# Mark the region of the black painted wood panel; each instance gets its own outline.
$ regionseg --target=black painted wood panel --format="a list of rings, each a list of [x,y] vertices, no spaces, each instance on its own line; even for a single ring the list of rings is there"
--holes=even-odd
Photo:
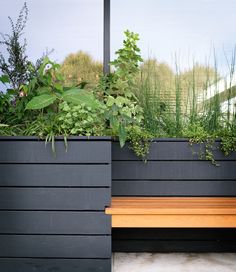
[[[48,187],[55,187],[53,186],[62,187],[93,187],[91,186],[100,187],[111,187],[111,165],[100,165],[88,164],[84,165],[70,164],[71,165],[65,164],[0,164],[0,187],[13,186],[21,187],[26,186],[35,187],[39,186]]]
[[[13,188],[0,188],[0,210],[85,210],[104,210],[106,206],[110,205],[110,201],[111,195],[110,188],[17,188],[11,187]]]
[[[135,180],[139,179],[150,180],[154,180],[158,179],[163,180],[226,180],[236,180],[236,161],[223,161],[220,163],[220,167],[213,166],[210,162],[200,161],[149,161],[145,163],[141,161],[113,161],[113,167],[112,171],[114,180],[127,180],[131,179]]]
[[[67,235],[65,236],[57,235],[0,235],[0,245],[5,245],[0,247],[0,257],[9,257],[50,258],[111,258],[111,245],[110,236],[84,236],[72,235],[74,236]]]
[[[61,141],[55,142],[56,153],[53,153],[49,142],[45,147],[45,143],[42,141],[0,141],[0,163],[64,163],[68,164],[71,163],[110,163],[111,158],[111,154],[109,151],[110,147],[110,141],[68,141],[68,150],[66,151],[64,143]],[[104,152],[106,149],[108,152]]]
[[[172,181],[166,180],[113,180],[113,184],[112,191],[113,196],[133,196],[131,195],[139,196],[137,195],[146,196],[208,196],[236,196],[236,180],[170,180]]]
[[[165,140],[154,140],[150,145],[150,151],[147,157],[148,160],[170,160],[168,161],[177,160],[199,160],[199,149],[200,151],[199,145],[194,144],[191,146],[188,140],[183,140],[167,139]],[[125,144],[127,145],[121,149],[118,142],[112,142],[112,159],[116,161],[117,160],[131,160],[135,161],[140,160],[129,147],[129,144]],[[236,152],[231,154],[230,156],[225,156],[220,149],[221,143],[217,142],[214,149],[213,153],[216,160],[236,160]]]
[[[129,149],[127,144],[122,150],[116,141],[112,146],[112,195],[115,196],[236,196],[236,152],[226,158],[221,151],[216,150],[215,157],[219,161],[219,166],[215,166],[211,162],[200,160],[197,154],[193,154],[187,139],[162,139],[155,140],[151,144],[147,162],[145,163],[136,157],[133,151]],[[199,146],[193,145],[196,151],[199,149]],[[220,142],[217,142],[218,148],[220,147]]]
[[[9,272],[47,272],[51,271],[70,272],[80,271],[87,272],[111,272],[111,218],[104,211],[106,206],[110,206],[111,198],[111,143],[109,137],[93,137],[89,140],[85,137],[69,137],[68,142],[68,150],[65,149],[63,138],[56,139],[56,154],[52,153],[50,142],[45,149],[44,141],[39,141],[34,137],[0,137],[0,245],[5,245],[0,247],[0,271]]]
[[[44,272],[111,272],[111,259],[61,259],[63,258],[57,259],[38,259],[28,258],[24,259],[18,258],[0,258],[0,266],[2,272],[33,272],[37,271]]]
[[[102,234],[106,235],[111,234],[111,220],[110,216],[104,214],[104,212],[74,212],[38,211],[0,211],[0,233],[3,234],[79,234],[83,235],[92,234]]]

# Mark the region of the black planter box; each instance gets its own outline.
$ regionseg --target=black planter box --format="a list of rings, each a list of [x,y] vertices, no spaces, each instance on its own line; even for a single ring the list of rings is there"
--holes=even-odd
[[[56,154],[53,153],[49,142],[45,149],[45,143],[33,137],[0,137],[0,246],[0,271],[7,272],[39,272],[58,271],[62,272],[93,271],[111,272],[111,224],[110,217],[104,214],[105,207],[110,205],[111,198],[111,142],[109,137],[71,137],[68,141],[68,149],[66,153],[63,139],[56,139]]]
[[[112,150],[112,195],[115,196],[236,196],[236,153],[234,153],[227,158],[218,148],[214,153],[215,158],[220,166],[215,166],[210,162],[199,159],[199,146],[190,147],[188,140],[184,139],[159,139],[152,142],[149,153],[147,163],[145,163],[135,156],[133,151],[127,146],[121,150],[118,142],[113,143]],[[215,144],[219,147],[220,143]]]
[[[50,271],[71,272],[80,271],[111,272],[111,224],[110,217],[104,214],[105,207],[110,205],[111,199],[111,178],[112,180],[112,196],[236,196],[236,153],[227,158],[219,151],[215,151],[215,158],[220,163],[219,167],[213,166],[210,162],[200,160],[197,154],[193,153],[186,139],[160,139],[152,142],[147,163],[139,159],[127,146],[121,149],[118,142],[111,142],[109,137],[70,137],[68,141],[68,149],[66,153],[63,138],[58,138],[56,142],[56,154],[53,154],[50,143],[45,148],[45,143],[34,137],[0,137],[0,271],[9,272],[46,272]],[[113,251],[149,251],[162,252],[179,251],[183,252],[190,251],[218,251],[236,251],[236,230],[212,230],[150,229],[134,230],[118,229],[113,231]]]

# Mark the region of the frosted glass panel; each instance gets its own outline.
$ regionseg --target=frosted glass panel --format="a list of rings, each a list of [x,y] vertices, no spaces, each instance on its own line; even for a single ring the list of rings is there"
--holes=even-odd
[[[188,66],[193,60],[201,62],[205,62],[206,56],[213,55],[214,47],[220,67],[226,66],[225,55],[230,58],[233,49],[236,41],[236,28],[232,25],[235,20],[236,0],[230,0],[223,1],[217,0],[158,0],[112,0],[112,22],[111,26],[112,40],[112,46],[113,58],[115,50],[121,46],[124,30],[128,29],[140,34],[141,40],[139,44],[142,50],[142,54],[144,58],[155,56],[161,62],[168,62],[173,66],[173,60],[175,55],[177,55],[183,67]]]
[[[102,61],[103,53],[103,0],[42,0],[38,1],[34,0],[28,0],[27,5],[29,9],[29,19],[28,19],[25,31],[25,35],[27,39],[27,52],[30,59],[35,60],[41,56],[44,51],[53,49],[54,51],[50,57],[59,62],[62,62],[67,55],[82,50],[90,54],[96,60]],[[17,18],[20,10],[23,6],[25,0],[1,0],[0,32],[5,33],[9,33],[10,29],[10,25],[7,16],[10,15],[15,22]]]

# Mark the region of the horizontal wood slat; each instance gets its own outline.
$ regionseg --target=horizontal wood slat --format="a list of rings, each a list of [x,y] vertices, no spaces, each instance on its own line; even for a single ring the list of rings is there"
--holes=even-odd
[[[188,139],[154,139],[150,146],[150,150],[147,159],[147,163],[142,162],[127,145],[121,149],[118,142],[112,143],[112,195],[115,196],[236,196],[236,173],[235,169],[236,163],[236,151],[227,157],[219,150],[220,142],[216,142],[217,149],[214,152],[215,159],[219,161],[219,167],[214,166],[211,162],[200,160],[198,154],[193,154],[193,150],[197,152],[199,149],[199,145],[190,146]]]
[[[198,161],[197,162],[191,161],[172,161],[174,162],[166,161],[150,161],[145,164],[144,162],[140,161],[114,161],[112,169],[112,176],[113,180],[154,180],[170,180],[170,179],[174,180],[178,179],[183,180],[236,180],[236,176],[235,169],[236,161],[222,161],[219,167],[213,166],[210,162]]]
[[[111,221],[110,216],[104,214],[104,212],[59,212],[25,211],[0,211],[0,234],[68,234],[85,234],[83,235],[92,234],[102,234],[106,235],[111,233]]]
[[[45,143],[42,141],[0,141],[0,163],[67,163],[110,163],[111,159],[111,152],[108,151],[111,149],[111,143],[108,141],[68,141],[68,150],[66,151],[64,143],[61,141],[56,141],[55,145],[56,149],[55,155],[49,142],[45,148]]]
[[[6,272],[31,272],[35,271],[44,272],[52,272],[56,271],[65,272],[111,272],[111,260],[109,259],[51,259],[36,259],[30,258],[23,259],[17,258],[11,259],[13,258],[0,258],[0,265],[1,271]]]
[[[187,205],[189,206],[185,208],[191,207],[196,205],[198,206],[202,205],[207,206],[216,206],[220,205],[225,206],[225,205],[229,206],[233,205],[234,207],[236,204],[236,198],[234,197],[216,197],[218,198],[210,197],[113,197],[112,200],[112,206],[114,207],[125,206],[134,206],[138,208],[142,207],[143,205],[160,207],[164,206],[165,207],[170,205],[174,205],[177,207],[181,204]]]
[[[145,196],[236,196],[236,180],[170,180],[113,180],[112,193],[113,196],[136,196],[140,195]]]
[[[227,252],[227,253],[231,252],[236,253],[236,245],[235,241],[225,241],[217,240],[213,241],[205,240],[181,241],[174,241],[168,240],[164,241],[152,240],[153,241],[143,239],[141,240],[113,240],[112,247],[113,252],[153,252],[168,253],[179,252],[184,253],[189,252],[194,253],[198,252],[198,253],[221,252]]]
[[[174,214],[160,214],[156,215],[152,214],[121,214],[113,214],[112,217],[112,227],[117,228],[125,228],[123,227],[130,228],[156,228],[171,227],[176,228],[180,227],[193,228],[199,227],[200,228],[210,228],[214,227],[219,228],[236,228],[236,214],[220,215],[216,214],[212,215],[192,214],[193,215],[187,214],[182,214],[178,215]]]
[[[110,188],[0,188],[0,210],[67,210],[104,210],[104,208],[110,204],[110,194],[111,196]]]
[[[5,246],[0,246],[0,257],[21,257],[36,258],[34,257],[43,258],[111,258],[111,247],[110,236],[68,236],[70,235],[62,236],[53,236],[49,235],[45,236],[39,235],[0,235],[0,244]]]
[[[104,186],[111,187],[111,165],[74,165],[42,164],[0,164],[0,186],[16,186],[20,187],[25,186],[35,187],[39,186],[48,187],[59,186],[64,187],[68,186],[73,187],[83,187],[96,186],[100,187]]]
[[[180,141],[160,141],[156,140],[150,144],[150,149],[149,153],[147,157],[148,160],[181,160],[179,161],[186,160],[199,160],[199,154],[198,156],[199,149],[199,145],[195,145],[191,146],[188,140]],[[141,160],[135,154],[129,147],[129,144],[125,144],[127,145],[121,149],[119,143],[115,142],[112,145],[112,160],[117,161],[121,160],[136,161]],[[220,150],[220,144],[221,143],[217,142],[215,147],[214,156],[216,160],[236,160],[236,151],[229,156],[225,156]]]
[[[229,228],[236,227],[236,198],[177,198],[146,198],[142,197],[138,198],[132,197],[113,197],[111,207],[106,208],[106,213],[112,215],[112,227],[140,227],[144,228],[163,227],[190,227],[188,228],[197,227],[206,227]]]

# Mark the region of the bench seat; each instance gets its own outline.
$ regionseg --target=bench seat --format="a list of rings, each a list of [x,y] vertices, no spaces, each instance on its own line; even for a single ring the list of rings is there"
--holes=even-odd
[[[181,228],[236,228],[236,197],[113,197],[111,206],[106,208],[106,214],[111,215],[112,217],[112,227],[115,228]]]

